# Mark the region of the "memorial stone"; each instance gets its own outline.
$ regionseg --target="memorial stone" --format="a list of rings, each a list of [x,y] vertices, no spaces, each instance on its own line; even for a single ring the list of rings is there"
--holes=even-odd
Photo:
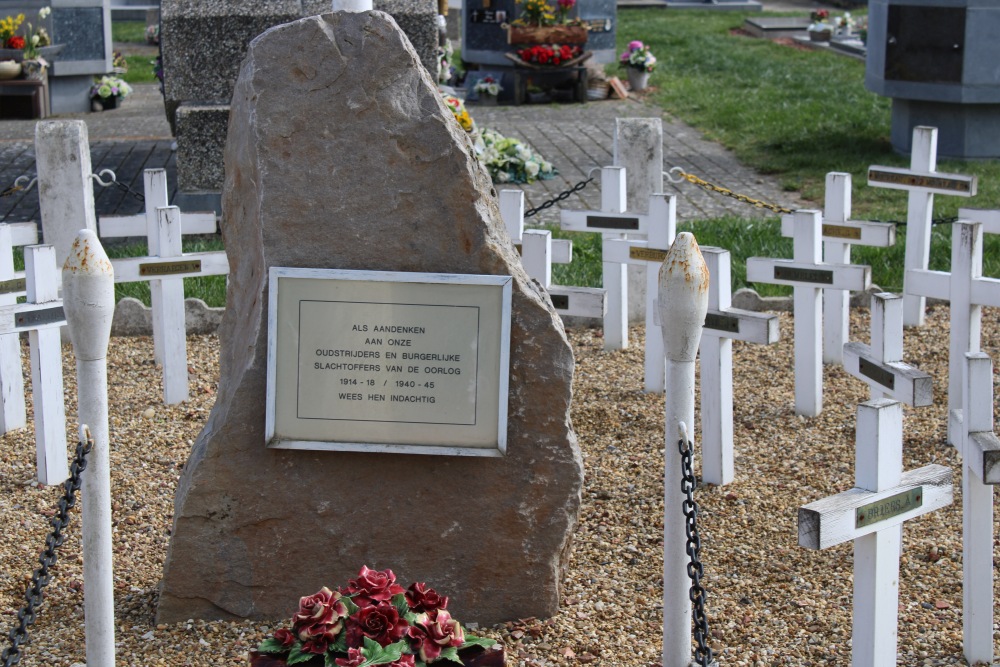
[[[361,565],[393,569],[401,579],[425,581],[450,595],[456,616],[483,624],[555,613],[579,510],[583,464],[569,420],[573,357],[557,314],[525,273],[504,229],[489,178],[403,33],[387,15],[377,11],[314,16],[272,29],[252,43],[236,86],[227,142],[223,233],[231,268],[226,314],[220,331],[221,374],[217,401],[179,481],[173,528],[158,608],[159,623],[198,618],[283,618],[295,610],[299,597],[354,574]],[[265,447],[268,326],[285,324],[268,318],[268,277],[271,267],[512,276],[506,450],[504,456],[472,457],[285,449]]]

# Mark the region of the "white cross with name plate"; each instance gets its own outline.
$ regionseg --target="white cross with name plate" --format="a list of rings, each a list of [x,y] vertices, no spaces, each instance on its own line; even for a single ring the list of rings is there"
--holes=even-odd
[[[158,309],[162,328],[161,341],[163,358],[164,398],[166,404],[182,403],[188,396],[184,291],[183,278],[214,275],[229,275],[229,266],[225,252],[183,253],[181,243],[181,212],[176,206],[157,207],[157,253],[146,257],[112,259],[115,283],[150,281],[160,284],[160,300],[153,303],[154,314]]]
[[[864,265],[828,264],[821,261],[822,216],[818,210],[799,210],[792,215],[793,235],[793,259],[747,258],[747,281],[793,286],[794,334],[795,412],[800,415],[817,416],[822,410],[822,368],[821,297],[824,289],[863,291],[871,285],[871,268]]]
[[[905,521],[949,505],[953,498],[952,473],[949,468],[934,464],[904,473],[902,467],[902,404],[888,399],[875,399],[858,405],[856,428],[856,487],[850,490],[800,507],[798,514],[798,541],[800,546],[821,550],[853,539],[854,546],[852,667],[885,667],[896,664],[901,527]]]
[[[869,384],[871,399],[890,398],[915,407],[925,407],[933,404],[932,376],[903,361],[903,301],[902,296],[888,293],[872,294],[871,303],[871,345],[851,341],[843,345],[844,368],[851,375]]]
[[[553,239],[550,230],[524,230],[524,193],[519,190],[504,190],[499,193],[501,216],[516,248],[521,254],[522,264],[528,276],[536,280],[548,293],[554,308],[560,315],[586,317],[603,318],[606,311],[606,291],[602,289],[555,285],[551,284],[552,264],[568,264],[572,262],[572,241],[565,239]]]
[[[962,371],[965,353],[979,351],[981,334],[981,306],[1000,307],[1000,279],[982,277],[982,257],[983,223],[959,221],[953,224],[951,272],[920,270],[906,270],[906,284],[912,294],[950,301],[949,381],[948,386],[949,426],[948,431],[949,441],[954,443],[958,437],[956,424],[960,419],[960,410],[963,403],[963,388]]]
[[[852,182],[850,173],[832,172],[826,175],[826,184],[822,231],[824,261],[833,264],[849,264],[851,260],[851,246],[889,247],[895,244],[895,225],[891,223],[860,221],[851,220],[852,197]],[[843,345],[848,341],[849,309],[850,292],[844,290],[826,289],[823,294],[823,362],[843,364]],[[790,238],[794,232],[791,216],[782,216],[782,235]]]
[[[663,342],[657,315],[658,275],[660,266],[674,240],[676,232],[676,199],[674,195],[655,194],[650,196],[648,213],[644,216],[647,240],[615,239],[603,238],[602,257],[606,262],[615,262],[625,266],[632,264],[647,266],[646,282],[645,337],[644,360],[644,391],[662,393],[665,387],[665,367]]]
[[[929,260],[934,194],[968,197],[975,196],[977,189],[977,177],[937,172],[937,127],[918,126],[913,129],[910,169],[876,166],[870,166],[868,170],[868,186],[908,191],[906,243],[904,265],[904,325],[909,326],[921,326],[924,321],[925,299],[911,290],[907,282],[910,270],[927,270]]]
[[[59,293],[61,273],[57,267],[55,248],[50,245],[31,245],[24,247],[26,303],[0,306],[0,334],[10,335],[16,340],[20,333],[27,332],[29,341],[38,482],[51,486],[65,481],[69,475],[67,463],[65,405],[60,327],[67,325]],[[0,235],[10,234],[8,229]]]
[[[26,426],[27,421],[19,335],[14,334],[0,334],[0,409],[0,434]],[[24,295],[26,290],[26,278],[23,271],[15,271],[13,251],[15,247],[37,244],[38,232],[36,223],[32,222],[0,224],[0,306],[17,304],[17,297]]]
[[[965,387],[959,438],[956,446],[963,460],[963,618],[964,654],[969,664],[993,664],[994,606],[993,586],[994,572],[994,486],[1000,483],[1000,441],[994,431],[994,389],[992,360],[984,352],[964,354],[964,369]]]
[[[702,440],[702,478],[705,483],[720,485],[731,483],[734,478],[732,340],[767,345],[777,342],[779,338],[779,320],[777,315],[748,311],[731,307],[731,256],[729,251],[721,248],[702,246],[701,252],[710,274],[708,308],[700,345],[700,381]]]

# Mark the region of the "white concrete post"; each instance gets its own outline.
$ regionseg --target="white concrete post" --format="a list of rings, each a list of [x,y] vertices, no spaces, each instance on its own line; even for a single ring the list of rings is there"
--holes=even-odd
[[[77,363],[77,373],[79,424],[89,426],[94,442],[82,483],[82,529],[85,591],[84,604],[85,617],[86,663],[93,666],[115,667],[115,641],[112,552],[110,476],[107,389],[107,352],[115,304],[113,268],[95,233],[86,229],[80,231],[63,269],[64,306]]]
[[[18,333],[0,335],[0,412],[0,434],[26,426],[26,410],[21,358],[21,348]],[[0,281],[10,284],[15,278],[12,231],[8,225],[0,223]],[[16,304],[17,296],[12,289],[9,293],[0,294],[0,306]]]
[[[694,236],[686,232],[677,236],[659,271],[658,306],[666,361],[665,416],[664,516],[663,667],[688,667],[691,660],[691,643],[692,617],[689,597],[690,581],[687,576],[686,535],[682,505],[686,497],[681,487],[682,473],[681,458],[676,445],[681,433],[681,423],[685,424],[691,441],[695,442],[694,425],[695,363],[708,305],[709,274]]]
[[[37,123],[35,129],[35,141],[36,163],[42,232],[46,243],[55,246],[57,265],[63,266],[80,229],[97,230],[94,202],[91,161],[87,125],[81,120],[44,120]]]
[[[169,197],[166,173],[165,169],[146,169],[144,173],[144,195],[147,249],[147,255],[152,256],[160,256],[157,208],[169,206]],[[162,281],[154,279],[150,281],[152,324],[153,328],[154,360],[156,364],[162,364],[164,360],[163,347],[163,339],[164,333],[163,312],[159,305],[163,299],[162,292]]]
[[[607,311],[604,318],[604,328],[605,350],[628,348],[628,288],[627,265],[606,262],[602,263],[602,285],[607,294]],[[601,211],[607,213],[621,213],[626,211],[626,170],[621,167],[603,167],[601,171]],[[625,234],[605,234],[603,238],[626,238]]]
[[[848,341],[849,305],[850,291],[829,289],[823,292],[823,363],[843,363],[843,345]],[[846,223],[851,217],[851,174],[834,172],[826,175],[825,203],[823,217],[824,223]],[[851,245],[845,241],[824,240],[824,263],[841,264],[850,264]]]
[[[69,477],[67,453],[65,405],[60,328],[41,328],[28,331],[30,351],[36,450],[38,482],[49,485],[60,484]],[[55,249],[50,245],[25,246],[24,253],[27,283],[27,302],[38,304],[57,301],[59,297],[60,277],[55,260]]]
[[[644,214],[650,212],[647,206],[650,196],[664,192],[663,183],[663,139],[662,120],[658,118],[616,118],[614,141],[614,164],[624,168],[628,174],[627,201],[632,203],[633,212]],[[632,265],[627,268],[629,300],[628,307],[628,322],[637,323],[648,318],[648,302],[656,302],[646,290],[650,284],[656,284],[656,269],[650,271],[646,265]],[[649,247],[669,247],[669,243],[665,246],[653,245]]]
[[[154,304],[154,311],[158,305],[161,311],[160,319],[163,324],[163,341],[164,399],[166,404],[174,404],[182,402],[188,398],[188,384],[186,346],[185,311],[183,276],[159,279],[161,296],[160,304]],[[157,209],[158,225],[157,232],[159,257],[163,259],[182,256],[181,235],[181,214],[178,207],[170,206]]]

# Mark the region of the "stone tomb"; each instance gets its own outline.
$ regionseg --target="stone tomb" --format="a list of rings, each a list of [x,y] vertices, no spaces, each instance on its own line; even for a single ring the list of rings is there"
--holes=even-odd
[[[222,230],[231,267],[226,313],[220,332],[221,375],[217,401],[178,484],[173,531],[159,601],[158,622],[174,622],[191,618],[288,618],[301,596],[346,581],[362,566],[393,569],[402,581],[423,581],[451,597],[455,615],[469,622],[489,623],[555,613],[578,514],[583,477],[581,456],[569,420],[573,358],[560,321],[545,294],[528,279],[505,232],[488,175],[401,31],[386,14],[368,12],[325,14],[276,27],[252,43],[236,86],[226,152],[226,181]],[[279,449],[265,447],[268,279],[271,267],[442,273],[511,276],[510,357],[506,453],[501,457],[471,457]]]

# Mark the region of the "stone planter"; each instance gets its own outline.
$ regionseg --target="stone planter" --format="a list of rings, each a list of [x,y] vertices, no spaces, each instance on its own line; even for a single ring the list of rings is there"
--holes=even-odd
[[[2,60],[0,63],[0,80],[8,80],[16,78],[20,75],[22,67],[21,63],[11,60]]]
[[[585,26],[554,25],[550,26],[535,26],[509,25],[508,30],[508,44],[585,44],[589,34]]]
[[[480,647],[472,647],[458,653],[464,667],[505,667],[505,652],[498,644],[488,650]],[[286,660],[250,651],[250,667],[287,667]],[[323,667],[324,663],[322,657],[319,656],[305,663],[297,663],[303,667]],[[440,661],[439,665],[455,665],[449,661]]]
[[[826,42],[830,41],[833,32],[829,29],[825,30],[812,30],[808,31],[809,36],[811,41],[818,42]]]

